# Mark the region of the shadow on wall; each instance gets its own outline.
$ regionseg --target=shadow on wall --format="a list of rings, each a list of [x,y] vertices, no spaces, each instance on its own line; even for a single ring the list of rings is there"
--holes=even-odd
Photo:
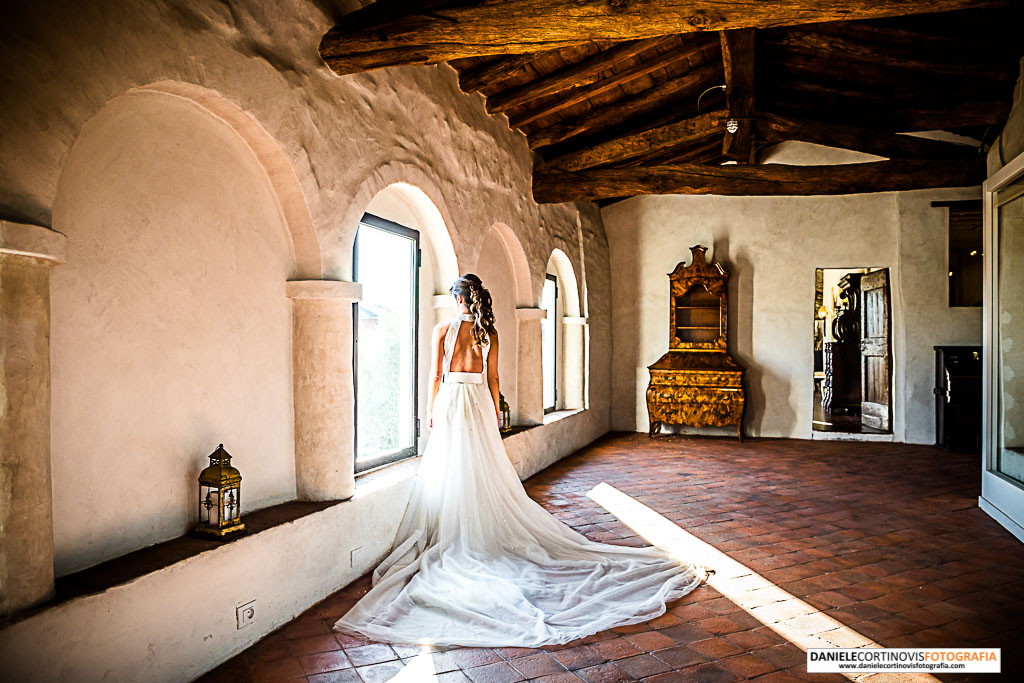
[[[751,435],[758,435],[762,428],[767,400],[766,385],[780,381],[754,361],[753,330],[755,323],[753,312],[755,268],[753,262],[743,253],[731,254],[728,234],[715,241],[713,248],[713,259],[720,261],[730,274],[728,330],[730,352],[744,369],[744,385],[746,400],[744,419],[744,429]]]

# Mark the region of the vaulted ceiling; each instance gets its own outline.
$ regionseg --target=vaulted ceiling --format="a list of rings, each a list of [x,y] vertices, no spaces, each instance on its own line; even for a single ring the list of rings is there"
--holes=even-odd
[[[462,90],[484,94],[488,111],[507,115],[510,126],[523,132],[535,153],[534,194],[537,201],[611,200],[641,194],[831,194],[973,185],[985,178],[983,149],[1006,123],[1023,48],[1024,4],[1010,0],[852,0],[824,3],[808,0],[751,3],[747,0],[380,0],[346,16],[324,36],[320,50],[327,64],[340,75],[394,65],[448,62],[458,71]],[[823,166],[759,164],[764,149],[790,139],[875,154],[887,161]],[[982,146],[929,139],[904,133],[943,130],[980,141]]]

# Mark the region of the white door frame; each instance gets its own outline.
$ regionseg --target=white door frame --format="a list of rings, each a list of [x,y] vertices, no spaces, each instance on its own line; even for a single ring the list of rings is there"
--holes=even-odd
[[[996,456],[1000,400],[995,345],[998,341],[997,316],[999,294],[996,288],[997,263],[999,259],[997,235],[998,214],[995,205],[995,192],[1024,175],[1024,154],[1023,152],[986,180],[983,186],[984,236],[984,285],[983,340],[984,359],[983,388],[982,489],[978,506],[1024,543],[1024,486],[993,470]]]

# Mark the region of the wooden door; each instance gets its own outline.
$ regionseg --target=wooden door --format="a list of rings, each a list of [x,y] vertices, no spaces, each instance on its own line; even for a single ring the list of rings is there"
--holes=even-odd
[[[864,425],[887,431],[891,429],[891,343],[889,269],[882,269],[863,275],[860,282],[861,298],[861,420]]]

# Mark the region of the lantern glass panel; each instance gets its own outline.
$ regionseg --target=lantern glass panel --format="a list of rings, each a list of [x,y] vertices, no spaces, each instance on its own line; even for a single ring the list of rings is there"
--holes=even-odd
[[[220,519],[220,491],[212,487],[205,487],[202,506],[205,514],[205,521],[212,526],[218,526]]]

